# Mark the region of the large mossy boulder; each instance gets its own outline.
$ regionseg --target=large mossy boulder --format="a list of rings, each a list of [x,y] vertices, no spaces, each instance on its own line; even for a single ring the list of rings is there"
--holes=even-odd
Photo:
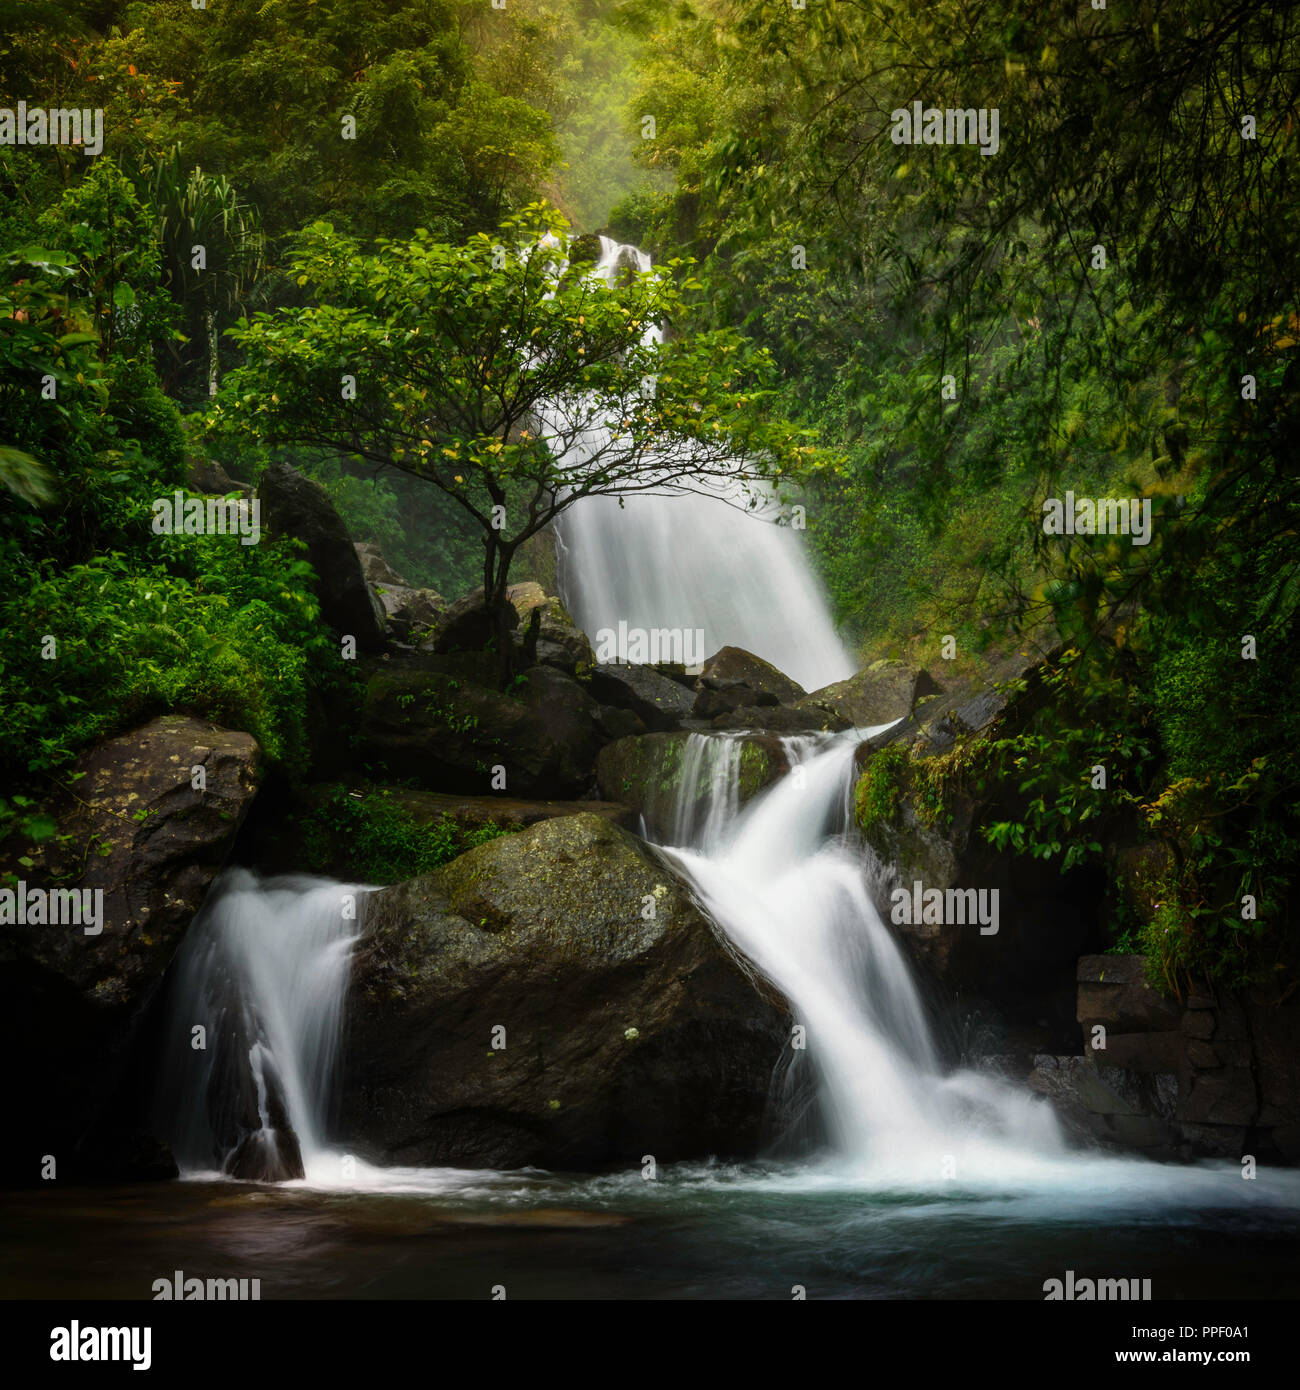
[[[343,521],[323,487],[286,463],[271,463],[260,480],[257,495],[261,503],[263,524],[269,537],[293,537],[305,543],[308,558],[316,574],[316,590],[323,620],[340,635],[353,636],[360,652],[379,652],[386,644],[386,621],[383,606],[366,578],[361,562]]]
[[[5,1146],[4,1177],[17,1182],[36,1181],[42,1154],[56,1157],[59,1177],[153,1178],[175,1174],[175,1166],[158,1141],[147,1134],[142,1095],[129,1095],[132,1054],[154,994],[210,884],[223,865],[259,785],[260,750],[253,737],[186,716],[168,715],[96,746],[78,758],[55,810],[63,837],[26,851],[27,863],[2,866],[32,889],[66,888],[103,896],[98,932],[76,925],[0,925],[0,1033],[7,1056],[24,1058],[10,1075],[8,1099],[21,1137]]]
[[[676,824],[694,824],[705,804],[716,794],[721,761],[734,753],[740,758],[736,797],[740,806],[789,770],[789,759],[778,737],[712,734],[695,736],[701,741],[692,746],[690,731],[655,733],[618,739],[602,749],[597,761],[597,782],[602,798],[630,805],[644,819],[649,833],[657,838],[672,837]]]
[[[341,1107],[344,1141],[388,1162],[506,1167],[529,1165],[571,1168],[754,1153],[772,1071],[789,1036],[783,1004],[751,981],[667,866],[635,838],[594,814],[547,821],[480,846],[433,874],[384,890],[367,900],[349,999]]]
[[[942,687],[926,672],[896,661],[883,660],[873,663],[853,676],[811,693],[795,702],[798,708],[822,710],[842,720],[846,727],[867,728],[906,718],[921,699],[942,694]]]

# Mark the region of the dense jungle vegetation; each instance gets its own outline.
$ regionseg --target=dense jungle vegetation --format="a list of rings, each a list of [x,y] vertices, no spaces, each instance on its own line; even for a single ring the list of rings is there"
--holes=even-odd
[[[866,659],[901,656],[943,676],[945,635],[970,666],[1029,632],[1057,650],[1025,720],[968,772],[1017,786],[1024,814],[984,829],[1006,851],[1099,862],[1117,835],[1163,846],[1140,912],[1114,923],[1175,989],[1191,970],[1235,984],[1293,972],[1300,705],[1293,690],[1300,604],[1300,365],[1300,38],[1291,6],[1151,0],[1107,6],[949,0],[917,8],[874,0],[622,0],[211,0],[202,10],[165,0],[0,0],[2,104],[104,109],[104,151],[90,159],[74,146],[0,146],[0,550],[6,582],[0,601],[0,828],[37,840],[58,833],[44,805],[79,749],[156,711],[182,708],[253,733],[289,775],[307,773],[319,700],[353,680],[317,622],[309,568],[294,550],[150,532],[150,501],[187,485],[193,463],[212,458],[244,483],[284,456],[326,484],[357,539],[372,541],[413,580],[454,597],[483,581],[482,539],[446,490],[349,447],[233,436],[216,425],[276,370],[255,327],[332,309],[330,277],[301,271],[370,254],[376,277],[404,243],[450,249],[493,244],[523,217],[560,215],[574,236],[605,232],[674,262],[670,325],[680,341],[729,342],[749,368],[808,515],[808,533],[838,620]],[[1150,499],[1152,538],[1044,534],[1043,502],[1065,496]],[[999,148],[893,142],[893,113],[914,104],[998,111]],[[720,374],[698,378],[711,413],[743,386]],[[1086,794],[1096,764],[1109,770],[1105,799]]]

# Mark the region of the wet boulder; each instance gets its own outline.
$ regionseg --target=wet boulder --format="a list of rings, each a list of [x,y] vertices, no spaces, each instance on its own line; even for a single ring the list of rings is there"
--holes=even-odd
[[[735,708],[739,704],[759,706],[774,705],[791,705],[804,696],[804,690],[770,663],[740,648],[728,646],[722,648],[704,662],[698,681],[701,690],[716,694],[735,691],[749,693],[751,698],[737,699],[730,707]],[[723,711],[715,708],[706,718]]]
[[[383,607],[366,577],[345,525],[324,488],[289,465],[277,462],[270,465],[262,475],[257,494],[262,506],[262,519],[268,538],[291,537],[303,542],[316,576],[316,590],[323,620],[339,634],[353,636],[361,652],[381,651],[386,644],[386,622]]]
[[[660,673],[650,666],[602,664],[594,667],[591,676],[591,689],[594,696],[605,704],[630,711],[638,716],[648,730],[660,731],[678,728],[684,719],[691,717],[694,694],[680,683]]]
[[[715,794],[722,762],[734,756],[737,805],[742,805],[789,770],[789,760],[779,738],[763,735],[700,736],[694,744],[688,731],[654,733],[617,740],[602,749],[597,760],[597,779],[601,797],[630,805],[645,821],[650,832],[657,836],[671,835],[676,824],[692,825]]]
[[[261,752],[253,737],[181,715],[168,715],[93,747],[77,759],[66,794],[52,805],[62,836],[24,849],[29,865],[2,865],[31,889],[59,885],[102,902],[102,916],[88,925],[0,925],[0,1045],[25,1061],[10,1077],[9,1101],[27,1139],[6,1146],[3,1170],[7,1181],[35,1182],[43,1153],[56,1157],[60,1177],[156,1178],[175,1174],[175,1163],[149,1131],[143,1093],[135,1091],[134,1062],[151,1001],[186,929],[227,857],[259,786]]]
[[[797,701],[797,707],[803,709],[819,709],[841,718],[851,727],[872,727],[905,718],[922,698],[941,693],[941,687],[928,673],[895,661],[878,661],[851,677],[811,693]]]
[[[344,1141],[387,1162],[506,1167],[534,1164],[568,1169],[600,1165],[752,1154],[757,1144],[771,1073],[789,1036],[783,1003],[754,985],[669,867],[635,838],[594,814],[549,820],[478,847],[431,875],[384,890],[369,899],[347,1007],[347,1046],[341,1096]]]
[[[361,721],[359,753],[374,775],[393,780],[414,779],[429,790],[483,794],[496,791],[527,797],[573,797],[591,789],[597,752],[608,739],[599,707],[582,686],[551,667],[537,666],[524,673],[508,693],[449,668],[449,656],[418,653],[375,666],[369,675]],[[471,673],[478,654],[461,655]]]

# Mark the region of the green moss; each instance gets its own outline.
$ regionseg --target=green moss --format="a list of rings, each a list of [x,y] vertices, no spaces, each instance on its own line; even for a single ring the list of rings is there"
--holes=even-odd
[[[747,743],[742,750],[740,761],[739,790],[742,801],[747,800],[764,787],[771,779],[772,770],[769,752],[759,744]]]
[[[302,844],[307,870],[374,884],[389,884],[416,877],[444,865],[474,847],[512,831],[493,822],[469,829],[447,816],[432,824],[421,819],[382,790],[357,799],[343,785],[332,785],[302,819]]]
[[[909,756],[904,745],[891,745],[877,751],[872,755],[855,788],[855,819],[860,830],[866,835],[879,825],[892,824],[897,820],[900,812]]]

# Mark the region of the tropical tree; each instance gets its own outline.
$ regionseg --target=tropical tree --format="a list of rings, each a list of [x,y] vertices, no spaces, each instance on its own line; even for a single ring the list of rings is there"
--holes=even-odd
[[[247,359],[228,379],[211,417],[213,426],[274,445],[308,446],[417,475],[454,500],[482,534],[484,593],[497,618],[503,677],[509,666],[506,589],[511,561],[520,546],[576,501],[592,495],[710,491],[739,503],[748,485],[813,462],[816,454],[791,427],[769,416],[771,362],[729,329],[662,337],[655,327],[682,317],[682,293],[697,282],[676,279],[677,263],[655,273],[627,270],[610,282],[567,265],[561,226],[534,209],[494,238],[480,234],[459,247],[436,242],[425,232],[406,242],[380,242],[370,254],[323,223],[307,229],[292,259],[292,272],[317,298],[313,305],[260,314],[232,330]]]
[[[206,347],[208,396],[216,396],[219,382],[218,316],[232,312],[246,299],[265,267],[265,241],[258,212],[241,199],[226,177],[210,175],[197,168],[185,173],[177,149],[156,165],[150,184],[150,197],[157,212],[163,283],[186,314],[191,328],[201,334]]]

